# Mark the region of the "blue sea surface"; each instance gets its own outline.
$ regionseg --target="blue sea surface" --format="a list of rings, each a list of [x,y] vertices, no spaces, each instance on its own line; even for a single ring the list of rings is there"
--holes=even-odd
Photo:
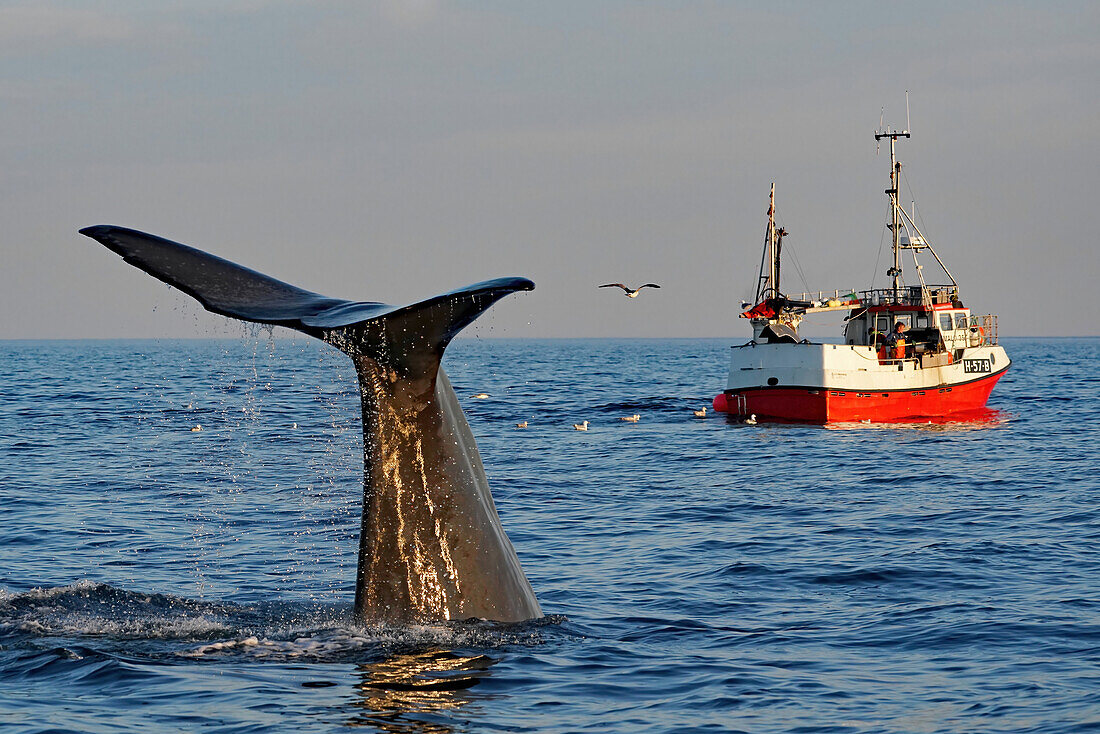
[[[5,732],[291,731],[464,732],[1083,732],[1100,729],[1100,339],[1005,339],[1014,364],[992,394],[989,417],[971,422],[886,425],[744,425],[719,416],[693,417],[725,385],[729,340],[459,340],[444,361],[472,425],[502,519],[547,616],[525,624],[356,625],[351,618],[362,483],[360,407],[351,361],[318,342],[255,333],[237,340],[0,342],[0,727]]]

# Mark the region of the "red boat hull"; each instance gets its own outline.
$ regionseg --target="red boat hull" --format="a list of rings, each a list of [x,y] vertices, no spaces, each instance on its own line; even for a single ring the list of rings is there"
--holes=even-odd
[[[858,421],[884,422],[920,418],[931,418],[982,410],[986,405],[990,392],[1006,370],[971,381],[921,390],[877,390],[873,392],[802,387],[757,387],[727,391],[714,397],[713,406],[717,412],[746,416],[753,414],[759,419],[819,423]]]

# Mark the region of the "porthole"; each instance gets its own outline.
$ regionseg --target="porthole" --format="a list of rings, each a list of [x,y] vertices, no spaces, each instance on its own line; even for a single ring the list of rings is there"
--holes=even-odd
[[[767,384],[770,386],[774,386],[778,385],[779,381],[776,377],[771,377],[767,379]]]
[[[991,366],[995,365],[995,354],[991,353],[990,354],[989,358],[990,364]]]

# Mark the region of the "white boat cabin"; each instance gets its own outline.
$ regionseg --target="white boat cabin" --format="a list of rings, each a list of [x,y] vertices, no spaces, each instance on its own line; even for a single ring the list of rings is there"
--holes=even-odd
[[[861,302],[872,305],[851,310],[844,332],[845,344],[859,346],[879,346],[886,335],[893,331],[898,322],[905,324],[906,357],[919,358],[926,354],[950,353],[957,359],[964,349],[997,343],[996,332],[996,317],[991,315],[975,316],[957,299],[957,292],[952,288],[926,289],[916,286],[896,294],[890,289],[862,292]]]

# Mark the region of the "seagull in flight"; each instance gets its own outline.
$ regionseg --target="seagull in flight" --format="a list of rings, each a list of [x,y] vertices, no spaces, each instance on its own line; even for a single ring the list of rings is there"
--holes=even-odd
[[[624,290],[626,297],[631,298],[636,298],[641,290],[647,287],[660,288],[659,284],[647,283],[642,285],[635,289],[631,289],[626,285],[622,283],[610,283],[598,286],[601,288],[610,287],[617,287]]]

